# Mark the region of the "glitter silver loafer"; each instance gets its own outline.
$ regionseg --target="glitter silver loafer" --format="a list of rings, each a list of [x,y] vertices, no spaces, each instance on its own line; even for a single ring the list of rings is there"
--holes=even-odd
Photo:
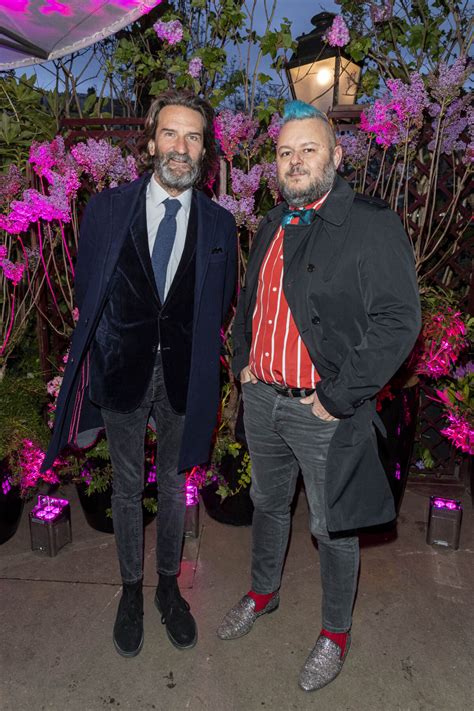
[[[278,608],[280,599],[279,592],[277,592],[260,612],[255,612],[255,602],[250,596],[246,595],[227,613],[217,630],[217,635],[220,639],[225,640],[236,639],[245,635],[251,630],[257,618],[265,614],[272,612]]]
[[[344,653],[341,658],[341,650],[339,646],[327,637],[320,635],[313,649],[306,660],[299,677],[299,685],[305,691],[314,691],[322,688],[334,680],[341,671],[350,647],[351,639],[349,634]]]

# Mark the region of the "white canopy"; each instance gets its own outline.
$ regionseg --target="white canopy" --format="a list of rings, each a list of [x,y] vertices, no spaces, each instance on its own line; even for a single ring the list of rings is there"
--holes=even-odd
[[[163,1],[160,0],[0,0],[0,70],[22,67],[61,57],[91,45],[118,31],[141,17]]]

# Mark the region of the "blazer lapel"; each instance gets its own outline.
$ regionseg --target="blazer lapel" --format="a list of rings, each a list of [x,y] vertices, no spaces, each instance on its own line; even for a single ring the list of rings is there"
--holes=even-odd
[[[148,233],[146,215],[146,184],[142,190],[138,200],[135,213],[130,226],[130,231],[144,272],[155,297],[159,302],[159,298],[150,255],[148,239]]]
[[[135,214],[140,196],[142,191],[146,194],[146,185],[151,175],[147,174],[132,183],[127,185],[111,194],[109,213],[109,246],[106,257],[104,271],[104,277],[106,285],[109,281],[114,271],[125,239],[129,231],[132,218]]]

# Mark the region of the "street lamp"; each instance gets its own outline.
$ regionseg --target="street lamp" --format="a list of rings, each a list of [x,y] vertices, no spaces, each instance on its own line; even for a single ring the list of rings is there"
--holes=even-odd
[[[323,12],[314,16],[311,20],[314,30],[297,38],[298,45],[295,53],[287,64],[286,69],[289,85],[293,98],[298,99],[311,104],[325,113],[340,107],[349,107],[355,103],[361,70],[360,66],[356,64],[338,47],[332,47],[324,41],[323,37],[331,26],[335,15],[327,12]]]

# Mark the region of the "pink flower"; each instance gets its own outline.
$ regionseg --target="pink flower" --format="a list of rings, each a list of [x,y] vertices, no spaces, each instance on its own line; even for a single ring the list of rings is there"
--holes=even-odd
[[[199,78],[201,72],[203,67],[203,63],[200,57],[195,57],[190,60],[188,67],[188,73],[191,77],[196,79]]]
[[[58,397],[63,378],[63,377],[58,375],[48,382],[46,386],[49,395],[56,399]]]
[[[16,286],[22,279],[25,267],[25,263],[20,263],[14,264],[8,259],[4,255],[4,249],[2,246],[0,254],[0,267],[3,271],[5,278],[9,280]]]
[[[260,219],[254,214],[255,206],[255,201],[253,197],[244,197],[239,200],[229,195],[221,195],[218,200],[219,204],[233,214],[238,227],[242,226],[254,232]]]
[[[441,430],[441,434],[445,435],[454,445],[454,446],[462,451],[472,455],[474,454],[474,429],[471,423],[463,416],[454,412],[448,412],[446,415],[449,423],[448,427]]]
[[[179,20],[175,20],[167,22],[159,20],[152,26],[160,40],[167,41],[169,45],[174,45],[180,42],[183,37],[183,26]]]
[[[5,174],[0,174],[0,209],[7,205],[15,198],[16,198],[25,185],[25,180],[16,164],[10,164]]]
[[[393,0],[386,0],[381,4],[372,2],[370,6],[370,12],[372,21],[374,24],[383,22],[387,21],[391,19],[393,14]]]
[[[336,14],[331,27],[326,34],[325,39],[330,46],[335,47],[342,47],[348,44],[350,40],[349,30],[342,16]]]
[[[263,169],[261,165],[255,164],[248,173],[244,173],[242,170],[232,167],[231,174],[232,189],[235,194],[244,197],[253,197],[259,188]]]
[[[230,162],[236,153],[239,146],[244,145],[249,146],[256,134],[258,129],[258,122],[242,112],[235,114],[231,111],[226,109],[221,112],[215,119],[214,126],[216,135],[226,159]]]
[[[372,106],[361,114],[361,129],[369,133],[374,133],[377,144],[387,147],[408,141],[413,142],[423,123],[423,112],[429,105],[429,98],[420,73],[415,72],[410,75],[410,82],[406,84],[399,80],[388,80],[387,84],[389,91],[383,98],[375,100]]]
[[[270,123],[267,130],[268,135],[272,138],[273,142],[276,144],[278,139],[281,128],[282,123],[282,117],[277,113],[273,113]]]
[[[121,182],[134,180],[137,176],[136,163],[133,156],[128,156],[125,160],[122,156],[120,148],[112,145],[106,140],[87,139],[85,143],[77,143],[70,151],[78,166],[91,176],[100,190],[107,184],[111,187],[115,187]]]

